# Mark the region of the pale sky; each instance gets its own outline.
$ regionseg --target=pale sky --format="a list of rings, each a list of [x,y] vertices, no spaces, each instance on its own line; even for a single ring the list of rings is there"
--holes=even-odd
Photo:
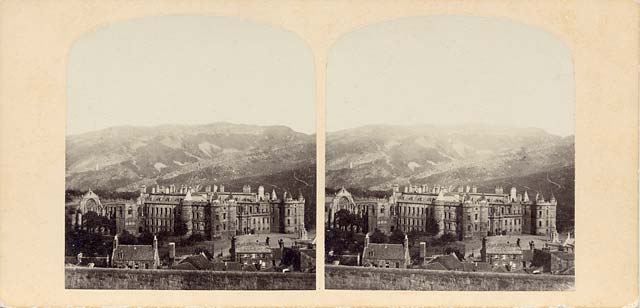
[[[146,126],[164,124],[203,124],[223,121],[242,124],[271,125],[285,125],[299,132],[315,133],[315,72],[311,51],[301,39],[292,33],[276,28],[238,19],[218,17],[170,16],[148,18],[112,24],[80,38],[70,51],[68,69],[68,107],[67,134],[74,134],[120,125]]]
[[[327,76],[327,130],[332,131],[372,124],[391,124],[406,125],[421,124],[450,125],[477,123],[519,127],[536,127],[561,136],[574,134],[575,98],[573,66],[570,51],[560,40],[541,30],[504,20],[486,18],[445,16],[407,18],[364,27],[341,37],[330,51]]]

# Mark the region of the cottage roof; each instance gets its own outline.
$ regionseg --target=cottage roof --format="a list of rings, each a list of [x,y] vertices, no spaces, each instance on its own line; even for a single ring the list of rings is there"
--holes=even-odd
[[[575,255],[574,254],[562,251],[554,251],[550,254],[554,257],[558,258],[562,260],[573,261],[575,257]]]
[[[405,260],[405,250],[403,244],[388,244],[374,243],[370,243],[365,248],[363,254],[365,258],[401,260]]]
[[[301,255],[305,255],[310,258],[315,259],[316,257],[316,250],[314,249],[304,249],[300,250],[300,252]]]
[[[424,269],[433,270],[447,270],[447,268],[445,266],[438,262],[433,262],[435,263],[429,263],[422,266]]]
[[[226,269],[226,264],[223,262],[216,262],[212,263],[212,269],[215,271],[225,271]]]
[[[443,255],[437,256],[429,263],[439,263],[443,265],[447,270],[463,270],[463,265],[454,254],[451,254],[447,255]]]
[[[272,258],[277,261],[282,259],[283,253],[281,248],[271,248],[272,254]]]
[[[486,249],[486,253],[489,254],[495,254],[516,255],[521,255],[522,253],[522,249],[515,245],[505,244],[499,243],[501,244],[495,244],[487,245]]]
[[[229,271],[241,271],[242,269],[242,265],[236,262],[227,262],[226,265],[226,270]]]
[[[115,249],[113,255],[113,260],[120,261],[153,261],[155,256],[154,249],[152,245],[118,245]]]
[[[236,247],[236,253],[271,253],[272,251],[270,247],[268,246],[256,243],[247,243]]]
[[[172,266],[171,265],[171,269],[180,270],[197,270],[196,266],[195,268],[191,263],[181,263],[179,264],[176,265]]]
[[[533,260],[533,250],[523,250],[522,253],[523,257],[523,261],[524,261],[528,262]]]
[[[213,268],[212,264],[206,257],[201,254],[196,254],[198,255],[192,255],[185,258],[179,263],[181,264],[188,263],[193,265],[196,269],[201,270],[208,270]]]
[[[562,275],[575,275],[575,268],[576,267],[572,266],[570,267],[565,270],[559,273]]]
[[[491,266],[489,263],[485,262],[476,262],[476,271],[481,272],[487,272],[491,271]]]

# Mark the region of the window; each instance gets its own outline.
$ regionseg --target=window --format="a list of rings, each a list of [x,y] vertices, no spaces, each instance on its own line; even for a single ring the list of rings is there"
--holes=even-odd
[[[475,217],[476,222],[478,219],[478,215],[476,212]]]

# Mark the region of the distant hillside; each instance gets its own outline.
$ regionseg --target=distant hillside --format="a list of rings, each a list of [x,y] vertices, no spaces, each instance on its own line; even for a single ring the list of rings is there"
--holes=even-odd
[[[301,191],[309,202],[308,208],[315,212],[315,161],[316,153],[315,136],[297,132],[285,126],[258,126],[223,123],[215,123],[207,125],[167,125],[152,127],[116,127],[78,135],[66,136],[66,189],[84,190],[91,189],[133,191],[143,184],[149,186],[175,184],[195,185],[224,184],[231,189],[240,190],[243,184],[250,184],[256,189],[260,184],[269,190],[274,187],[280,195],[286,189],[297,196]],[[315,222],[312,217],[309,213],[310,222]]]
[[[390,191],[391,185],[424,184],[462,185],[475,184],[485,191],[491,191],[497,183],[510,188],[512,184],[520,189],[526,186],[530,190],[539,190],[548,198],[553,191],[560,204],[558,222],[565,228],[573,225],[574,209],[574,136],[560,137],[535,128],[516,128],[482,125],[438,126],[423,125],[415,126],[373,125],[327,133],[326,158],[326,180],[328,191],[344,186],[364,194],[368,191]]]
[[[574,144],[573,137],[561,137],[549,134],[539,129],[527,129],[496,127],[479,125],[443,127],[431,126],[384,126],[380,125],[357,128],[327,134],[326,161],[328,187],[354,186],[376,190],[388,190],[393,183],[404,184],[436,179],[447,184],[466,183],[470,181],[483,181],[499,178],[520,176],[574,165]]]

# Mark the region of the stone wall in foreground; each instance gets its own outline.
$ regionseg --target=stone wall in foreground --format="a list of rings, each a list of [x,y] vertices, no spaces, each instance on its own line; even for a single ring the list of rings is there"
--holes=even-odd
[[[423,270],[419,269],[394,269],[325,265],[325,289],[334,289],[375,290],[407,290],[448,291],[454,290],[465,291],[526,291],[575,290],[575,280],[574,276],[495,273]]]
[[[293,289],[311,290],[315,289],[315,273],[245,272],[173,270],[156,270],[76,267],[78,268],[65,268],[65,288],[70,289],[147,289],[170,290],[289,290]]]

